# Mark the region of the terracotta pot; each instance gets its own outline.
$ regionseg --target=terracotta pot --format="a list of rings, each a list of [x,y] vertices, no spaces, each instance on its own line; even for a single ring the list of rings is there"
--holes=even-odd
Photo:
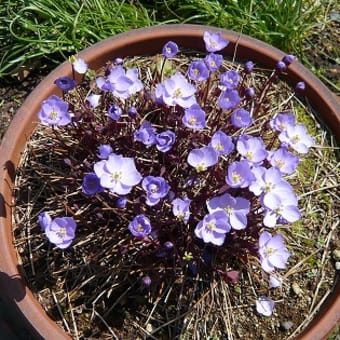
[[[16,169],[27,140],[35,128],[37,119],[36,115],[40,108],[40,102],[58,90],[53,84],[54,80],[60,76],[71,75],[71,68],[69,63],[65,62],[46,77],[28,97],[14,118],[2,142],[0,149],[0,257],[0,288],[1,296],[12,310],[13,316],[13,321],[34,338],[57,339],[66,339],[70,337],[54,322],[50,319],[26,285],[20,271],[16,251],[13,246],[12,229],[12,192]],[[215,28],[195,25],[168,25],[136,30],[112,37],[97,44],[81,52],[80,56],[86,60],[92,69],[99,68],[109,59],[134,55],[159,53],[163,45],[170,40],[176,41],[179,46],[204,51],[204,46],[202,38],[204,31],[220,31],[230,43],[223,53],[233,55],[236,46],[236,54],[238,59],[253,60],[256,64],[271,68],[283,57],[284,53],[262,42],[234,32]],[[335,97],[315,76],[299,63],[295,61],[289,68],[289,81],[292,85],[301,80],[306,83],[306,95],[322,121],[328,126],[340,142],[340,113],[338,104]],[[333,293],[327,300],[319,314],[299,338],[308,339],[322,339],[336,326],[340,318],[340,284],[339,279]]]

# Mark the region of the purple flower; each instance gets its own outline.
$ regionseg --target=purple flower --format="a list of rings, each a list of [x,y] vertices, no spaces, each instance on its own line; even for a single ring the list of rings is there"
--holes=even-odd
[[[40,214],[38,218],[40,224],[50,242],[54,244],[59,248],[64,249],[70,246],[75,236],[75,231],[77,226],[76,223],[72,217],[66,217],[56,218],[52,220],[48,213],[44,212],[45,213]]]
[[[266,316],[271,316],[273,312],[274,306],[274,301],[271,299],[265,296],[261,296],[260,298],[256,300],[256,309],[259,314]]]
[[[197,172],[201,172],[206,170],[207,168],[216,164],[218,160],[218,155],[214,148],[213,148],[209,146],[205,146],[203,147],[198,149],[194,149],[190,151],[189,155],[187,160],[189,165],[193,166],[196,170]]]
[[[170,59],[171,58],[172,58],[177,54],[179,50],[178,46],[175,42],[171,41],[168,41],[164,46],[162,52],[165,57]]]
[[[128,111],[128,115],[132,118],[134,118],[137,114],[137,109],[133,106],[129,108]]]
[[[206,65],[205,62],[201,61],[194,61],[189,65],[188,75],[191,80],[198,81],[202,81],[206,80],[209,76],[209,70]]]
[[[233,197],[227,193],[223,194],[225,195],[215,197],[208,201],[207,202],[207,206],[209,213],[219,210],[224,210],[227,215],[228,221],[232,228],[236,230],[241,230],[246,228],[247,224],[247,219],[246,215],[250,212],[250,201],[244,198],[240,197]]]
[[[214,72],[218,70],[222,64],[223,60],[223,56],[221,54],[209,53],[205,58],[204,60],[209,70],[209,71]]]
[[[285,147],[281,147],[275,151],[269,151],[269,153],[267,158],[269,162],[273,167],[277,167],[281,173],[286,174],[293,174],[296,169],[299,163],[299,158],[295,155],[289,152]]]
[[[141,214],[137,216],[129,223],[129,224],[128,228],[133,235],[138,238],[143,238],[150,234],[152,229],[151,226],[150,221],[145,215]]]
[[[108,144],[103,144],[99,146],[99,154],[97,154],[98,158],[103,159],[108,159],[109,156],[112,152],[113,151],[111,146]]]
[[[183,223],[187,223],[189,219],[190,215],[190,209],[189,211],[191,200],[187,198],[182,199],[180,198],[176,198],[171,202],[172,206],[172,210],[175,217],[176,216],[179,220],[185,222]]]
[[[253,72],[254,67],[254,63],[251,61],[247,61],[244,65],[244,70],[247,74],[251,74],[249,73]]]
[[[134,133],[134,140],[140,142],[149,147],[150,146],[155,144],[156,142],[156,131],[151,125],[148,121],[144,121],[140,127],[139,130]]]
[[[156,149],[162,152],[166,152],[170,150],[174,144],[176,139],[175,133],[169,130],[167,130],[156,135]]]
[[[81,74],[85,74],[88,68],[88,64],[81,58],[75,58],[72,63],[73,67],[73,68],[77,73]]]
[[[211,32],[205,31],[203,37],[205,44],[206,50],[209,52],[214,52],[219,51],[226,47],[229,43],[229,41],[225,39],[222,38],[221,33],[222,32]]]
[[[205,113],[198,104],[193,104],[192,106],[186,109],[184,115],[182,119],[183,124],[187,127],[195,130],[199,130],[205,128],[206,126],[206,115]]]
[[[232,125],[238,128],[245,128],[251,125],[253,121],[250,115],[249,111],[241,108],[236,110],[232,113],[231,118]]]
[[[148,276],[144,276],[141,280],[143,285],[146,287],[150,287],[150,286],[152,282],[151,278]]]
[[[70,78],[71,77],[63,76],[65,77],[60,77],[55,80],[54,83],[60,89],[64,91],[69,91],[75,88],[76,87],[76,83],[74,79]]]
[[[101,90],[106,91],[111,91],[114,96],[123,99],[127,99],[132,95],[143,89],[143,84],[139,78],[137,69],[129,69],[126,72],[122,66],[118,65],[111,70],[107,78],[103,77],[98,77],[96,80],[97,85]]]
[[[208,146],[209,146],[213,147],[219,156],[224,155],[222,156],[226,156],[230,154],[234,149],[234,144],[232,143],[232,139],[222,131],[219,130],[214,133]]]
[[[227,91],[223,91],[218,98],[218,103],[221,109],[227,110],[235,108],[240,102],[240,98],[237,91],[235,90],[225,90]]]
[[[275,270],[275,268],[284,269],[286,268],[286,264],[288,259],[291,255],[288,251],[284,244],[284,240],[282,235],[279,234],[272,236],[269,232],[263,231],[259,238],[259,250],[261,265],[264,271],[269,273]]]
[[[128,193],[132,190],[132,187],[136,185],[141,181],[142,177],[135,167],[134,159],[111,153],[107,160],[102,160],[94,164],[94,171],[100,179],[100,185],[104,188],[110,189],[110,191],[119,195],[124,195]]]
[[[236,148],[240,155],[241,155],[247,159],[250,164],[260,164],[267,157],[268,153],[265,149],[265,145],[262,138],[260,137],[255,137],[248,135],[241,135],[238,139],[236,144]]]
[[[42,102],[42,107],[38,115],[39,118],[42,124],[48,125],[52,125],[63,126],[69,124],[71,121],[71,117],[68,111],[68,103],[62,100],[58,96],[52,95],[47,99]]]
[[[273,130],[281,132],[286,130],[287,126],[291,126],[295,125],[295,115],[292,113],[279,113],[278,115],[269,122],[271,127]]]
[[[116,121],[118,121],[120,118],[122,114],[122,109],[117,105],[114,104],[110,106],[108,110],[109,117]]]
[[[89,95],[86,99],[86,100],[92,108],[96,108],[99,104],[99,101],[101,97],[101,95],[93,94]]]
[[[103,189],[100,184],[100,180],[95,173],[90,173],[86,175],[85,175],[83,179],[82,186],[82,190],[85,194],[89,195],[93,195],[99,193],[103,191]]]
[[[252,172],[255,177],[255,181],[250,185],[249,190],[253,192],[256,196],[260,196],[262,193],[262,199],[264,206],[270,208],[270,204],[271,194],[275,194],[279,196],[284,195],[288,195],[294,192],[290,184],[282,178],[282,175],[278,169],[273,167],[267,169],[261,166],[252,168]]]
[[[163,101],[166,105],[170,106],[174,106],[178,105],[184,108],[188,108],[189,107],[196,103],[196,99],[194,95],[196,91],[196,87],[188,82],[188,81],[181,73],[177,72],[176,74],[165,80],[163,84],[157,84],[155,93],[156,99]]]
[[[279,136],[279,140],[283,143],[286,143],[296,151],[303,154],[307,153],[310,147],[314,146],[314,141],[312,137],[308,134],[306,127],[302,124],[297,124],[299,125],[288,125],[285,131],[281,132]]]
[[[266,194],[266,199],[263,203],[266,209],[265,210],[263,224],[267,227],[273,228],[276,224],[277,220],[284,218],[287,222],[291,223],[295,222],[301,218],[301,215],[297,205],[298,205],[297,197],[293,190],[289,191],[286,191],[285,194],[278,194],[274,192]]]
[[[234,70],[229,70],[231,71],[223,72],[225,73],[221,74],[220,79],[221,83],[228,89],[231,90],[235,89],[239,82],[240,78],[240,77],[238,72]]]
[[[226,213],[222,210],[218,210],[205,216],[202,221],[198,223],[194,231],[196,236],[201,239],[206,243],[211,243],[220,247],[224,242],[226,235],[231,229]]]
[[[252,184],[255,179],[255,177],[251,171],[248,161],[244,160],[240,160],[242,161],[236,161],[230,164],[228,168],[228,173],[226,177],[225,178],[226,183],[231,187],[236,188],[245,188]]]
[[[145,190],[147,195],[146,204],[150,206],[156,205],[163,198],[168,194],[170,188],[166,180],[162,177],[147,176],[143,179],[142,184],[143,189]]]

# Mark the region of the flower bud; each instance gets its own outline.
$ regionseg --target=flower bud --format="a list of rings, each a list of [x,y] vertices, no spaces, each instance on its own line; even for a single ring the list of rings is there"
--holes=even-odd
[[[246,89],[244,93],[245,98],[249,100],[253,98],[255,96],[255,92],[253,88],[251,87],[250,87]]]
[[[247,61],[244,65],[244,71],[249,74],[253,71],[254,67],[254,63],[251,61]]]
[[[295,60],[295,56],[291,55],[287,54],[289,55],[284,56],[282,60],[285,64],[287,66],[288,66]]]
[[[151,281],[152,282],[150,277],[148,276],[144,276],[142,279],[142,283],[145,287],[149,287],[151,285]]]
[[[286,70],[287,66],[283,61],[278,61],[275,67],[275,68],[278,73],[280,73]]]
[[[306,87],[305,83],[303,81],[301,81],[299,82],[295,85],[294,91],[297,93],[300,93],[304,91]]]
[[[134,118],[136,116],[137,112],[136,108],[132,106],[132,108],[131,106],[128,110],[128,115],[132,118]]]
[[[125,208],[127,203],[127,199],[126,196],[122,196],[120,197],[116,200],[115,205],[116,207],[121,209]]]

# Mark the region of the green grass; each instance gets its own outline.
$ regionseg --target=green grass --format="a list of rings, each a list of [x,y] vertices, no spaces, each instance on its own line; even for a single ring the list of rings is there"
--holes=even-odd
[[[48,58],[56,64],[82,49],[109,36],[135,28],[143,27],[165,23],[191,23],[211,25],[242,32],[260,39],[281,49],[301,57],[303,53],[303,42],[310,37],[317,25],[324,24],[330,8],[335,6],[335,0],[325,0],[319,3],[312,0],[201,0],[90,0],[3,0],[0,9],[0,78],[14,73],[23,65],[30,67],[37,60]]]

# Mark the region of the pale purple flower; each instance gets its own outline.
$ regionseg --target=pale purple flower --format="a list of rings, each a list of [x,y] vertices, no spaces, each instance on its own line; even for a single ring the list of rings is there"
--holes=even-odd
[[[169,59],[174,57],[178,52],[179,50],[178,46],[175,42],[171,41],[168,41],[164,46],[162,50],[163,55],[167,58]]]
[[[40,225],[40,227],[44,230],[52,223],[52,219],[48,212],[43,212],[38,215],[38,221]]]
[[[101,144],[99,147],[99,154],[97,154],[98,158],[103,159],[108,159],[109,156],[112,152],[113,151],[111,146],[108,144]]]
[[[182,199],[180,198],[176,198],[171,202],[172,206],[172,210],[175,217],[176,216],[179,220],[185,222],[183,223],[187,223],[189,219],[190,215],[190,206],[191,200],[187,198]]]
[[[95,173],[90,173],[86,175],[85,175],[83,179],[82,186],[82,192],[88,195],[93,195],[101,192],[104,190],[100,184],[100,180]]]
[[[209,52],[214,52],[219,51],[226,47],[229,43],[229,41],[223,38],[221,34],[221,32],[211,32],[205,31],[203,37],[205,44],[206,50]]]
[[[191,150],[189,153],[188,158],[187,160],[189,165],[193,166],[196,170],[197,172],[201,172],[206,170],[207,168],[216,164],[218,160],[218,155],[214,148],[213,148],[209,146],[204,146],[204,147],[196,149]]]
[[[72,63],[74,69],[77,73],[81,74],[85,74],[88,69],[88,64],[83,60],[85,59],[79,58],[75,58],[73,62]]]
[[[182,119],[183,124],[187,127],[195,130],[199,130],[205,128],[206,126],[206,114],[198,104],[195,104],[190,107],[186,109],[184,115]]]
[[[226,235],[231,229],[226,213],[222,210],[218,210],[205,216],[202,221],[198,223],[194,231],[195,235],[206,243],[211,243],[220,247],[224,242]]]
[[[291,255],[285,246],[283,236],[279,234],[272,236],[269,232],[265,231],[260,234],[259,240],[259,250],[261,265],[263,270],[269,273],[275,270],[275,268],[284,269],[286,268],[286,264],[288,259]]]
[[[119,195],[124,195],[130,192],[134,186],[140,182],[142,178],[141,174],[137,171],[134,160],[133,158],[124,157],[113,153],[109,155],[108,160],[102,160],[94,164],[94,171],[100,179],[100,185],[104,188],[110,189],[110,191]]]
[[[209,146],[213,147],[219,156],[224,155],[222,156],[226,156],[230,154],[234,149],[234,145],[231,138],[222,131],[220,130],[219,130],[214,133],[208,146]]]
[[[234,70],[230,70],[221,74],[220,79],[220,81],[227,89],[232,90],[236,88],[239,82],[240,78],[239,74],[238,72]]]
[[[92,94],[87,97],[86,96],[86,100],[92,108],[96,108],[99,104],[99,103],[101,96],[101,95],[96,94]]]
[[[283,143],[287,144],[296,151],[303,154],[307,153],[310,147],[314,146],[315,143],[313,138],[309,135],[307,130],[304,124],[299,124],[295,125],[288,125],[285,131],[281,132],[279,136],[279,140]]]
[[[177,72],[172,76],[164,81],[162,84],[157,84],[155,92],[156,99],[163,101],[166,105],[170,106],[174,106],[178,105],[184,108],[188,108],[196,103],[196,99],[194,95],[196,91],[196,87],[188,82],[188,80],[181,73]]]
[[[152,229],[149,218],[142,214],[141,214],[137,216],[129,223],[128,228],[133,235],[138,238],[143,238],[150,234]]]
[[[59,248],[64,249],[70,246],[75,236],[75,231],[77,226],[76,223],[72,217],[64,217],[52,219],[48,213],[44,212],[39,215],[38,218],[41,228],[44,230],[45,234],[51,243],[55,244]]]
[[[269,162],[273,167],[277,167],[281,173],[286,174],[293,174],[296,169],[299,163],[299,157],[289,152],[285,147],[282,147],[274,151],[269,151],[268,157],[267,158]]]
[[[246,228],[247,224],[247,219],[246,215],[250,212],[250,201],[244,198],[240,197],[234,197],[227,193],[226,193],[221,196],[217,196],[212,198],[212,199],[207,201],[207,206],[209,213],[219,210],[223,210],[227,213],[228,221],[232,228],[236,230],[241,230]]]
[[[252,172],[249,165],[248,161],[244,160],[240,160],[242,161],[236,161],[230,164],[228,168],[228,172],[226,177],[225,178],[226,183],[231,187],[236,188],[245,188],[252,184],[255,179],[255,177]]]
[[[71,117],[68,111],[68,103],[64,101],[58,97],[53,95],[47,99],[42,102],[41,109],[38,116],[42,124],[46,125],[50,125],[63,126],[69,124],[71,121]]]
[[[150,206],[156,205],[163,198],[168,194],[170,188],[168,183],[167,182],[163,177],[148,176],[143,179],[142,184],[143,189],[146,191],[146,204]]]
[[[269,288],[278,288],[282,287],[282,285],[283,279],[281,277],[270,275],[269,278]]]
[[[249,111],[241,108],[234,111],[231,116],[231,121],[233,126],[239,128],[245,128],[251,125],[253,121],[250,115]]]
[[[262,138],[260,137],[256,137],[248,135],[241,135],[238,139],[236,144],[236,148],[240,155],[241,155],[248,160],[247,161],[251,164],[260,164],[267,157],[268,153],[265,148],[265,145]]]
[[[265,296],[261,296],[260,298],[256,300],[256,309],[259,314],[266,316],[271,316],[273,312],[274,306],[274,301],[271,299]]]
[[[174,132],[169,130],[167,130],[156,135],[156,139],[155,141],[157,150],[161,151],[162,152],[166,152],[170,150],[174,144],[176,140],[176,136]]]
[[[62,77],[60,77],[55,80],[54,83],[58,88],[64,91],[69,91],[75,88],[76,87],[76,83],[74,79],[66,76]]]
[[[267,198],[269,193],[274,193],[277,195],[286,195],[292,192],[293,190],[291,186],[287,181],[282,178],[282,174],[277,168],[273,167],[267,169],[263,167],[260,166],[252,168],[252,172],[255,177],[255,181],[250,185],[249,190],[253,192],[257,196],[264,195],[263,198],[264,205],[267,206]]]
[[[288,222],[291,223],[295,222],[301,218],[301,214],[298,208],[298,200],[296,195],[293,190],[285,191],[284,194],[272,192],[267,193],[263,198],[264,202],[264,197],[266,198],[264,203],[265,209],[263,224],[267,227],[273,228],[275,226],[278,219],[283,218]]]
[[[202,81],[206,80],[209,76],[209,70],[204,61],[194,61],[190,64],[188,72],[188,76],[191,80],[198,81]]]
[[[108,112],[109,117],[114,120],[117,121],[119,120],[122,114],[122,109],[117,105],[114,104],[109,107]]]
[[[204,60],[208,68],[211,72],[214,72],[218,70],[222,64],[223,60],[223,56],[221,54],[209,53],[205,58]]]
[[[227,91],[223,91],[218,98],[218,103],[221,109],[227,110],[235,108],[240,102],[240,98],[238,92],[235,90],[225,90]]]
[[[279,113],[278,115],[269,122],[272,129],[276,131],[281,132],[286,130],[287,126],[294,126],[295,124],[295,115],[292,113]]]
[[[140,142],[149,147],[150,146],[155,144],[156,142],[156,130],[151,125],[148,121],[144,121],[140,127],[139,130],[134,133],[134,140]]]
[[[98,77],[96,80],[97,85],[101,90],[106,91],[111,91],[114,96],[122,99],[126,99],[143,89],[143,84],[139,78],[138,71],[137,69],[131,69],[125,70],[122,66],[118,65],[112,69],[107,77]]]

